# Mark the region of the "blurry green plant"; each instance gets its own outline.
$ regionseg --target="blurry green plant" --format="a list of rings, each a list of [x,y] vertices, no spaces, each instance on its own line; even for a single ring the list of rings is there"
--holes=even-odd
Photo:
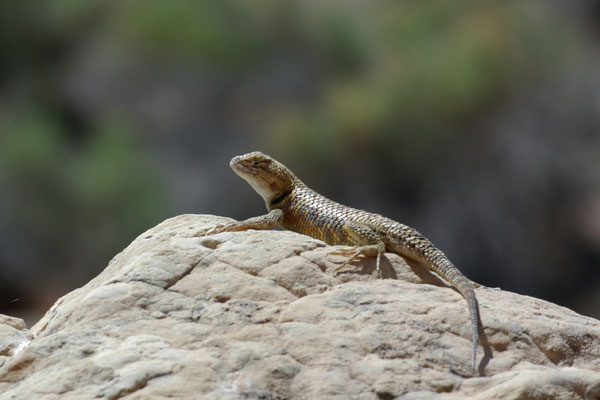
[[[133,133],[120,124],[108,122],[98,129],[76,161],[77,168],[73,170],[73,186],[81,203],[86,205],[84,220],[100,223],[104,227],[117,226],[129,240],[158,221],[159,217],[164,214],[163,189],[159,178],[141,149],[135,142]],[[98,214],[102,216],[101,222],[97,218]]]
[[[451,2],[435,0],[422,2],[390,2],[355,7],[343,13],[344,24],[344,48],[354,49],[360,62],[345,62],[347,55],[330,53],[334,60],[324,60],[346,70],[320,82],[317,102],[309,107],[299,104],[285,105],[283,109],[273,109],[267,131],[268,141],[281,144],[280,150],[292,149],[296,152],[307,152],[333,163],[345,158],[348,152],[366,152],[393,160],[399,168],[422,169],[443,153],[449,144],[462,134],[460,130],[463,123],[472,119],[486,107],[496,102],[513,87],[550,69],[553,60],[559,56],[560,42],[546,19],[540,18],[534,5],[511,1],[495,2],[466,0]],[[326,18],[316,19],[311,24],[311,29],[323,34],[310,36],[321,42],[332,27]],[[330,15],[328,2],[314,7],[313,14]]]
[[[259,25],[263,22],[254,10],[265,11],[264,7],[252,7],[251,2],[233,1],[170,1],[150,0],[143,3],[143,8],[136,2],[124,2],[113,8],[108,23],[112,26],[107,30],[115,35],[118,40],[124,39],[138,49],[164,54],[166,52],[181,60],[195,61],[210,67],[226,68],[232,70],[243,70],[267,53],[269,31]]]
[[[358,150],[400,162],[399,168],[421,169],[441,156],[447,145],[460,137],[463,125],[499,99],[513,87],[547,70],[558,55],[560,41],[537,4],[514,1],[497,2],[468,0],[446,1],[351,3],[335,1],[322,2],[262,0],[255,2],[240,0],[218,1],[172,1],[150,0],[143,3],[133,2],[115,3],[105,9],[105,30],[111,39],[130,46],[133,51],[171,57],[176,62],[182,61],[223,73],[246,75],[275,59],[288,57],[304,64],[298,68],[314,71],[314,81],[310,82],[314,96],[308,101],[286,102],[272,106],[264,123],[264,142],[279,144],[278,154],[292,148],[295,153],[311,153],[313,159],[335,162]],[[65,12],[56,15],[71,15]]]
[[[45,258],[48,266],[76,265],[80,257],[93,266],[100,267],[113,255],[137,235],[164,217],[163,191],[158,178],[140,148],[135,144],[133,132],[120,124],[114,123],[101,126],[85,141],[76,145],[67,141],[68,137],[50,115],[34,110],[15,116],[3,124],[0,139],[0,182],[5,191],[6,208],[14,211],[9,215],[10,224],[32,240],[26,247]],[[83,277],[89,272],[81,271]]]

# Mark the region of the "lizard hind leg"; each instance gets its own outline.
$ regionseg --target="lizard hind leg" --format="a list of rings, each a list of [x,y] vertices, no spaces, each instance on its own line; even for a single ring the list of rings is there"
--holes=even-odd
[[[381,256],[385,251],[385,244],[377,234],[371,228],[366,225],[354,222],[351,222],[344,225],[344,229],[346,232],[350,243],[358,245],[357,247],[348,249],[339,249],[328,254],[329,255],[338,255],[349,256],[349,258],[341,265],[334,270],[334,275],[337,275],[341,270],[358,257],[362,255],[367,256],[377,256],[376,267],[378,277],[381,278],[381,270],[380,268]]]

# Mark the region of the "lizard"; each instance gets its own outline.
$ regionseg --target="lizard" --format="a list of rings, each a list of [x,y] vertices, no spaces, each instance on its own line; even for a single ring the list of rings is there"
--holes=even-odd
[[[366,256],[376,256],[376,270],[380,277],[381,256],[388,251],[421,263],[439,275],[452,285],[466,299],[472,330],[472,370],[476,370],[479,310],[474,288],[480,286],[465,277],[443,252],[434,246],[428,239],[415,229],[378,214],[349,207],[333,201],[311,189],[305,184],[288,168],[273,158],[257,151],[231,158],[230,165],[234,172],[246,181],[264,199],[268,214],[216,226],[208,230],[204,235],[252,229],[267,229],[278,226],[321,240],[331,245],[353,246],[353,248],[336,250],[328,254],[348,256],[347,260],[334,270],[334,275],[361,255]]]

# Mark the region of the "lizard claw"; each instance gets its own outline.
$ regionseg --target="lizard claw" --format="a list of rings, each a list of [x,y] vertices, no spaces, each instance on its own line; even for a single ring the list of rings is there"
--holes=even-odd
[[[351,248],[344,249],[340,249],[327,253],[326,257],[333,255],[345,256],[349,257],[343,264],[339,266],[333,271],[333,275],[335,276],[339,274],[341,270],[345,267],[360,255],[361,251]]]
[[[231,222],[233,223],[215,225],[204,232],[204,236],[208,236],[224,232],[238,230],[239,224],[238,222]]]
[[[337,249],[334,251],[327,253],[327,256],[335,255],[346,256],[351,256],[355,254],[356,253],[356,249],[354,248],[339,248],[341,249]]]

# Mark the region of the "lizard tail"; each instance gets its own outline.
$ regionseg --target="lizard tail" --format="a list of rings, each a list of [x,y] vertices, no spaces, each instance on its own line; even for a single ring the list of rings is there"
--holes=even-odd
[[[462,274],[447,257],[443,252],[435,247],[427,240],[423,238],[423,242],[419,243],[419,249],[402,249],[401,253],[423,264],[435,272],[456,288],[465,299],[467,303],[472,330],[472,341],[473,345],[472,354],[472,367],[474,374],[476,370],[478,339],[478,333],[479,309],[478,304],[471,281]]]
[[[464,276],[457,282],[451,282],[456,287],[466,300],[468,306],[472,329],[472,341],[473,345],[472,358],[472,367],[474,373],[476,370],[477,356],[478,338],[478,329],[479,309],[477,300],[474,293],[474,290],[470,281],[465,277]]]
[[[435,249],[436,257],[427,257],[427,261],[426,265],[435,272],[441,276],[455,287],[465,299],[467,303],[472,330],[472,341],[473,345],[472,358],[472,368],[474,373],[476,370],[477,350],[478,342],[478,331],[479,309],[477,300],[471,283],[451,262],[440,250]]]

